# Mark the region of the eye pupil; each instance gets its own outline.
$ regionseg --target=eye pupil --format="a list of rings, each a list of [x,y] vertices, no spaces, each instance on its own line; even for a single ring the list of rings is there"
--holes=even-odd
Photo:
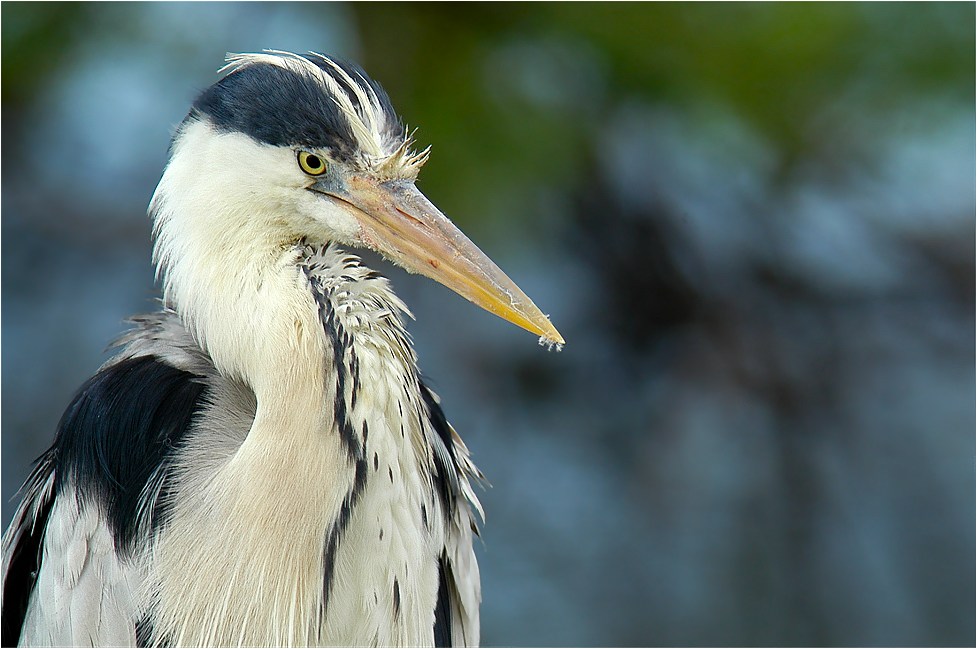
[[[319,157],[306,151],[300,151],[298,157],[299,164],[302,170],[307,173],[313,175],[319,175],[325,172],[326,168],[325,162]]]

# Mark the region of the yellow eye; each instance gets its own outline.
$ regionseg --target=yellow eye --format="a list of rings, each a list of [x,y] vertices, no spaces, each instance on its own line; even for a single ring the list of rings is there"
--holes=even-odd
[[[327,166],[324,160],[316,155],[306,151],[298,151],[298,163],[303,172],[315,176],[323,174],[326,170]]]

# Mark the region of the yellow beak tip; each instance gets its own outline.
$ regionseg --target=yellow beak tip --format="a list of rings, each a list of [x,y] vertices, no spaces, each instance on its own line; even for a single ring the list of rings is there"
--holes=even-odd
[[[565,344],[565,340],[561,334],[553,327],[551,323],[547,320],[544,327],[540,327],[536,332],[540,335],[539,340],[539,345],[546,347],[550,350],[562,351],[562,349]]]

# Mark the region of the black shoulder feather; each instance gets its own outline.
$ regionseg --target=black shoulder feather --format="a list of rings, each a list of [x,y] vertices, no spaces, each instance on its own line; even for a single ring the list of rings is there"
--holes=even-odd
[[[82,497],[95,499],[104,507],[118,550],[125,552],[131,550],[140,530],[140,499],[146,486],[178,445],[189,428],[205,386],[194,375],[173,367],[151,355],[123,360],[103,369],[84,384],[63,415],[53,448],[56,481],[55,492],[59,494],[70,480]],[[161,512],[155,511],[149,521],[157,525]]]

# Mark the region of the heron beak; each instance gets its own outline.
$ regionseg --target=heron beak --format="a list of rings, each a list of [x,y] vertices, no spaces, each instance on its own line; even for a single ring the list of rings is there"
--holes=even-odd
[[[411,272],[424,275],[442,284],[484,309],[539,336],[547,342],[563,345],[564,339],[549,320],[500,268],[474,244],[409,181],[392,181],[380,183],[367,177],[355,176],[347,179],[346,187],[340,190],[335,185],[312,188],[349,207],[361,226],[361,243]]]

